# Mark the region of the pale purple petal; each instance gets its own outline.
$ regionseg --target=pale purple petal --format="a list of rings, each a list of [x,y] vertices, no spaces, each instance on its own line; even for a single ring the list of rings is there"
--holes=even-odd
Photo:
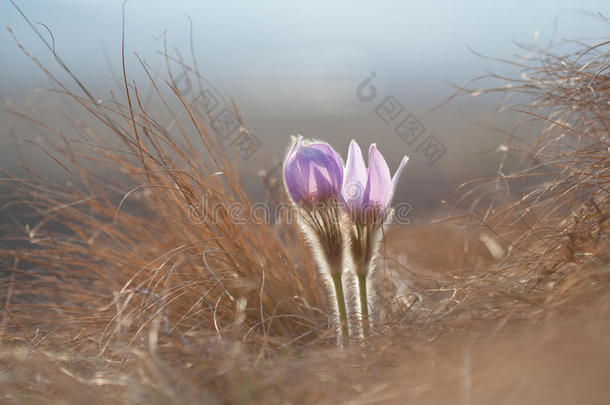
[[[369,206],[375,206],[382,209],[386,208],[389,202],[392,194],[392,181],[389,169],[385,160],[381,154],[377,149],[375,144],[371,144],[369,151],[369,167],[367,183],[365,191],[363,204]]]
[[[349,149],[344,174],[342,190],[343,201],[352,209],[356,209],[361,208],[364,196],[364,191],[366,186],[368,174],[365,162],[360,148],[356,141],[352,140]]]
[[[339,155],[328,145],[320,142],[312,143],[305,143],[299,137],[288,154],[284,165],[285,181],[287,190],[295,202],[305,202],[309,203],[326,200],[331,197],[337,197],[341,187],[343,175],[343,164]]]
[[[292,140],[292,145],[287,154],[285,159],[285,163],[286,161],[294,159],[297,150],[301,147],[303,142],[303,137],[300,135],[295,136],[297,137],[291,136]]]
[[[340,172],[341,179],[343,175],[343,162],[340,156],[331,146],[326,143],[322,142],[310,142],[307,146],[321,151],[328,157],[331,159],[334,164],[333,170],[336,174]]]
[[[307,145],[308,148],[322,152],[323,160],[321,163],[325,170],[324,170],[328,175],[330,190],[333,196],[337,197],[340,192],[343,179],[343,162],[339,154],[328,144],[321,142],[312,142]]]
[[[335,184],[327,167],[312,164],[310,167],[310,176],[309,174],[310,185],[309,189],[312,200],[321,201],[336,195],[335,190]]]
[[[288,153],[284,163],[284,177],[286,188],[292,199],[297,202],[302,201],[306,198],[305,188],[303,183],[303,179],[300,168],[299,168],[296,157],[297,151],[302,147],[302,137],[299,136],[294,142],[292,147]]]
[[[409,159],[409,157],[408,156],[404,156],[400,164],[393,177],[392,178],[392,198],[395,192],[399,178],[401,174]],[[388,202],[389,205],[391,202],[391,198]]]

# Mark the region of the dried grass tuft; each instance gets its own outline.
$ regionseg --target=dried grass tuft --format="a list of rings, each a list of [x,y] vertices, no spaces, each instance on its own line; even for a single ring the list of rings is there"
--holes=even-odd
[[[596,307],[601,320],[608,311],[608,192],[610,83],[607,40],[560,57],[549,50],[528,49],[530,56],[512,64],[519,72],[512,77],[491,76],[503,85],[485,90],[462,87],[457,94],[481,95],[492,92],[523,97],[509,108],[522,111],[526,118],[507,134],[497,178],[466,183],[456,207],[468,209],[468,216],[485,229],[466,232],[454,223],[430,228],[389,229],[378,271],[378,311],[373,336],[365,348],[356,344],[344,352],[333,348],[330,312],[302,239],[293,224],[238,223],[228,208],[237,203],[247,210],[254,205],[243,188],[238,165],[207,125],[207,113],[173,85],[171,70],[167,81],[140,59],[140,66],[149,78],[150,95],[166,110],[161,114],[148,113],[140,86],[123,77],[124,92],[108,102],[98,103],[80,81],[74,91],[22,47],[24,53],[56,84],[59,95],[88,113],[99,126],[94,128],[72,121],[73,135],[59,131],[32,116],[15,111],[25,121],[44,130],[48,139],[37,147],[72,178],[69,186],[48,179],[24,163],[29,175],[20,178],[5,172],[9,212],[18,208],[17,225],[4,240],[0,252],[6,271],[0,280],[0,391],[3,399],[15,403],[58,402],[66,398],[79,403],[195,403],[274,402],[326,403],[349,399],[360,403],[413,401],[436,403],[461,396],[466,403],[489,403],[489,398],[522,392],[506,378],[522,372],[522,365],[486,374],[487,361],[501,368],[514,355],[513,336],[523,347],[570,347],[562,340],[554,346],[541,343],[538,331],[553,335],[577,307]],[[419,242],[438,263],[411,269],[400,257]],[[583,326],[598,331],[581,339],[596,343],[601,353],[609,353],[598,338],[608,323],[578,315],[574,330]],[[196,81],[205,80],[196,69],[166,55],[167,64],[176,63]],[[515,189],[523,195],[505,205],[496,195],[514,195]],[[472,384],[473,377],[490,382],[482,391]],[[519,358],[531,358],[526,349]],[[532,122],[541,126],[533,133]]]
[[[501,111],[513,111],[522,117],[506,135],[505,140],[496,152],[502,156],[496,178],[472,180],[462,185],[457,206],[467,209],[485,231],[487,240],[502,258],[495,268],[505,277],[510,277],[521,285],[519,289],[525,295],[553,281],[557,272],[564,273],[570,264],[579,264],[593,260],[601,266],[608,266],[607,254],[610,207],[610,74],[608,70],[610,58],[610,41],[600,40],[591,44],[575,41],[566,41],[544,48],[521,46],[526,55],[515,61],[506,61],[513,73],[507,76],[492,74],[477,78],[457,91],[455,95],[469,95],[476,97],[497,93],[502,96]],[[478,80],[496,81],[497,85],[481,89],[475,88]]]

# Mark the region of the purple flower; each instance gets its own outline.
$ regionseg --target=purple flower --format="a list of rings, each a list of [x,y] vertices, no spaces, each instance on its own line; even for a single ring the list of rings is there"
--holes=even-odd
[[[332,197],[339,198],[343,179],[343,162],[338,153],[328,143],[304,141],[302,137],[298,136],[286,157],[284,164],[284,177],[286,189],[294,202],[298,203],[311,204],[325,201]]]
[[[407,155],[403,158],[395,174],[391,177],[390,171],[384,158],[378,150],[375,144],[371,145],[369,151],[369,166],[367,170],[360,147],[353,139],[350,144],[347,160],[344,171],[344,181],[342,187],[342,194],[343,200],[352,215],[372,210],[383,214],[387,211],[393,197],[399,177],[408,160]]]

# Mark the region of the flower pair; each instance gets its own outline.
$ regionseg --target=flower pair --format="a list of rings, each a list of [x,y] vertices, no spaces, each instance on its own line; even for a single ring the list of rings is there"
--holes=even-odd
[[[322,142],[307,142],[299,135],[295,140],[286,158],[284,166],[284,176],[286,188],[290,197],[294,203],[309,206],[318,203],[323,203],[333,197],[353,217],[368,212],[372,214],[377,213],[383,215],[388,212],[389,208],[400,174],[408,160],[405,155],[393,177],[385,160],[374,143],[369,147],[369,167],[367,168],[360,148],[356,141],[352,140],[349,148],[347,161],[345,166],[340,156],[329,144]]]
[[[304,140],[300,135],[294,141],[284,161],[284,179],[287,192],[297,210],[297,220],[309,242],[319,267],[324,274],[329,275],[333,283],[341,332],[344,338],[348,335],[347,315],[342,280],[342,276],[348,266],[358,277],[363,332],[368,333],[368,318],[367,279],[373,268],[373,260],[377,253],[381,236],[381,227],[388,219],[391,212],[390,205],[398,179],[408,159],[404,156],[393,178],[385,160],[374,144],[370,145],[368,169],[358,144],[352,139],[345,165],[339,154],[329,145],[323,142]]]

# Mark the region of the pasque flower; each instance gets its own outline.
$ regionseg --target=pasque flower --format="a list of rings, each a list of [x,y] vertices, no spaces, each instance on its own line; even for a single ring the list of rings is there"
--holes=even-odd
[[[395,191],[398,179],[408,160],[406,155],[392,178],[389,168],[384,158],[374,143],[369,147],[369,166],[367,170],[360,147],[353,139],[350,144],[347,160],[344,171],[344,181],[342,187],[342,198],[349,212],[354,218],[363,221],[376,219],[371,218],[371,214],[380,214],[382,218],[387,212]]]
[[[348,336],[346,305],[343,291],[342,276],[347,266],[344,257],[351,256],[351,266],[358,279],[363,332],[368,333],[368,319],[367,278],[374,267],[373,262],[379,248],[382,225],[390,219],[392,210],[390,206],[399,177],[408,160],[405,155],[393,177],[384,158],[373,143],[369,148],[368,169],[359,147],[355,140],[351,142],[345,167],[339,154],[328,144],[316,141],[306,141],[300,136],[295,138],[284,162],[284,185],[295,207],[297,221],[308,241],[320,270],[332,280],[343,339]]]
[[[287,155],[284,166],[284,173],[286,189],[294,202],[307,205],[324,202],[332,198],[336,199],[341,189],[343,177],[343,162],[338,153],[328,144],[321,142],[305,142],[302,137],[298,136]]]
[[[337,152],[328,144],[315,141],[306,141],[300,135],[294,140],[284,162],[284,182],[286,190],[294,205],[297,222],[310,245],[314,257],[322,274],[331,279],[334,287],[336,306],[342,338],[346,339],[348,335],[347,316],[342,278],[345,267],[344,260],[346,248],[346,227],[348,223],[347,215],[339,205],[343,176],[343,161]]]
[[[407,156],[403,157],[399,166],[393,177],[385,160],[374,143],[370,146],[369,151],[368,167],[367,169],[360,147],[353,139],[350,144],[347,161],[344,171],[344,179],[342,187],[342,201],[351,218],[351,226],[348,232],[348,237],[353,266],[358,279],[363,332],[368,334],[368,307],[367,278],[374,266],[373,259],[377,254],[381,237],[381,231],[383,223],[389,220],[391,211],[390,206],[399,177],[408,160]]]

